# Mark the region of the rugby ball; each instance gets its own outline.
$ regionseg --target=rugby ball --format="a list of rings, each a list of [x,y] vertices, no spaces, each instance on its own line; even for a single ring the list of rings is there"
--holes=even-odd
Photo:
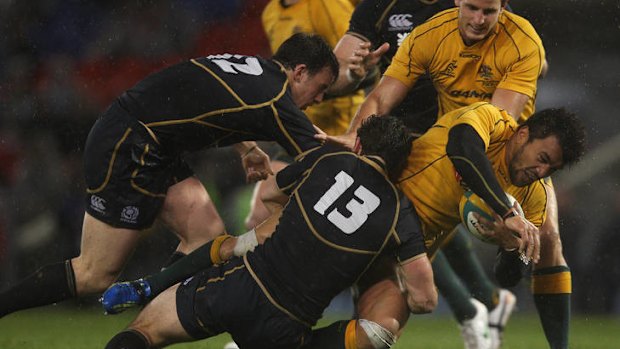
[[[471,191],[465,191],[459,203],[459,215],[463,224],[471,234],[480,240],[489,243],[495,243],[493,239],[486,236],[482,233],[478,219],[474,216],[474,212],[479,214],[482,217],[489,220],[493,220],[493,210],[487,205],[483,199]],[[512,206],[517,200],[506,192],[506,194]],[[523,216],[523,212],[520,205],[517,205],[517,210],[519,215]]]

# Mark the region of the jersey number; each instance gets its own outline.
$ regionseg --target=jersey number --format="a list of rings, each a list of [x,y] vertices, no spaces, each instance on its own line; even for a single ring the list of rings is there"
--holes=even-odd
[[[376,195],[369,191],[366,187],[360,185],[354,192],[355,198],[350,200],[346,205],[346,209],[352,214],[348,217],[343,216],[336,207],[327,214],[327,219],[346,234],[352,234],[360,228],[365,222],[370,214],[376,210],[380,203],[380,199]],[[314,210],[324,216],[329,207],[349,188],[354,184],[354,179],[344,171],[340,171],[335,177],[335,182],[321,197],[314,206]]]
[[[257,76],[262,74],[263,70],[257,58],[239,55],[224,54],[220,55],[213,55],[206,57],[216,64],[225,72],[233,74],[244,73],[244,74],[253,75]],[[239,61],[240,62],[231,62],[231,57]]]

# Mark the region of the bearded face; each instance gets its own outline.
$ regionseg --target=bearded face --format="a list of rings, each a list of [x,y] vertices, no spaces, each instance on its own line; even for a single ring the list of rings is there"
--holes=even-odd
[[[562,167],[562,150],[559,142],[556,136],[552,135],[542,139],[532,139],[522,144],[515,150],[511,159],[508,165],[509,174],[512,183],[517,186],[526,186],[542,178],[549,176],[554,172]]]

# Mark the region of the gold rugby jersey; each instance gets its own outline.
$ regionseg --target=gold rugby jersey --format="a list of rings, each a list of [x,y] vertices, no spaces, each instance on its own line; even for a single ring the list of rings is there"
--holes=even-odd
[[[446,152],[449,131],[454,125],[467,124],[474,128],[485,144],[486,152],[501,187],[510,194],[521,204],[526,218],[538,227],[542,224],[546,215],[546,195],[542,179],[524,187],[517,187],[511,183],[505,156],[505,144],[516,131],[517,125],[513,118],[505,111],[487,102],[479,102],[466,107],[451,111],[439,119],[437,123],[424,134],[413,142],[413,147],[408,159],[408,163],[400,181],[401,188],[408,198],[412,201],[422,223],[426,245],[432,252],[460,221],[458,207],[460,199],[464,192],[454,167]]]
[[[262,17],[263,26],[269,41],[272,52],[276,52],[280,45],[293,34],[301,32],[321,35],[332,48],[336,45],[340,38],[346,33],[354,7],[349,0],[302,0],[290,6],[283,6],[280,0],[271,0],[263,10]],[[328,99],[319,104],[307,108],[305,112],[312,122],[328,134],[341,134],[346,132],[352,118],[364,99],[364,92],[359,90],[349,95]]]
[[[393,59],[385,74],[402,82],[411,88],[421,75],[428,71],[438,92],[439,116],[451,111],[479,101],[490,101],[496,88],[511,90],[531,97],[520,117],[527,119],[534,111],[537,83],[545,58],[545,52],[540,38],[529,21],[513,13],[502,11],[499,17],[498,23],[487,38],[470,46],[465,45],[460,35],[458,27],[458,7],[439,13],[423,24],[415,28],[402,44]]]

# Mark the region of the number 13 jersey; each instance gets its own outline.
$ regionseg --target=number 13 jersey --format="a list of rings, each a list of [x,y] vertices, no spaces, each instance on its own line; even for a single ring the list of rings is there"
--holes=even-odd
[[[402,264],[425,255],[419,222],[410,202],[389,181],[381,160],[371,156],[362,156],[330,146],[326,146],[305,155],[301,161],[292,164],[277,174],[277,182],[281,189],[291,194],[275,232],[264,244],[246,256],[246,265],[271,302],[284,311],[307,324],[314,325],[333,297],[357,281],[375,259],[383,252],[394,254]]]

